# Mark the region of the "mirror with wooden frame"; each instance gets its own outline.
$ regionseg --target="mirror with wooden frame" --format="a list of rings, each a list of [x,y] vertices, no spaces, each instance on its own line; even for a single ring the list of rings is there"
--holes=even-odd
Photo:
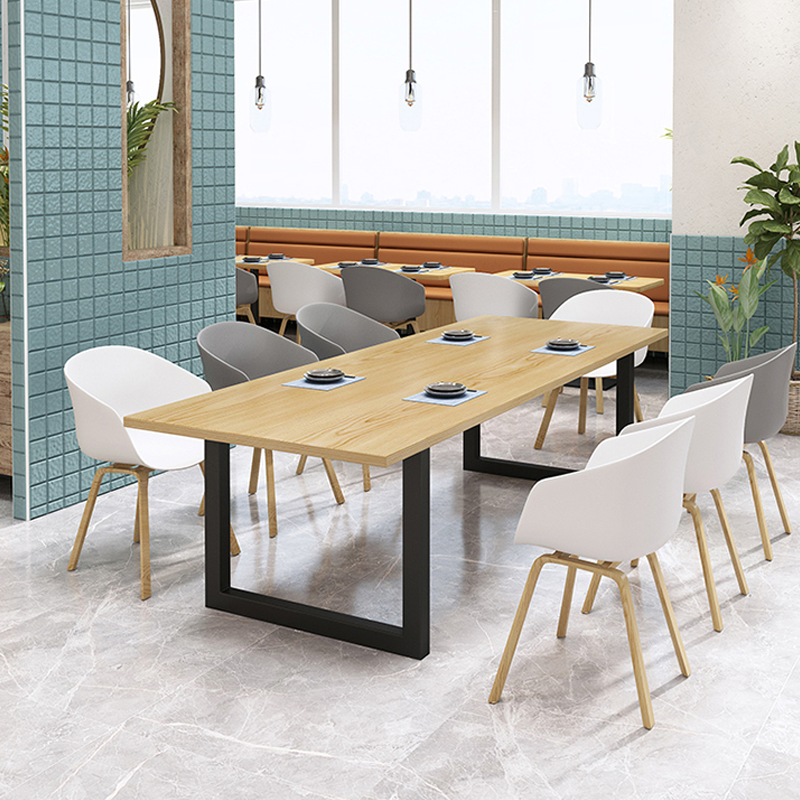
[[[123,260],[133,260],[191,253],[191,161],[190,142],[191,120],[190,87],[190,0],[121,0],[122,129],[123,151]]]

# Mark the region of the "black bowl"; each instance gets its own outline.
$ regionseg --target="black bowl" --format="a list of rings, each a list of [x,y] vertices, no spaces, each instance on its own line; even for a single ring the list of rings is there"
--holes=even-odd
[[[548,348],[555,350],[574,350],[580,347],[580,344],[578,340],[565,338],[550,339],[547,344]]]
[[[330,383],[342,380],[344,377],[344,373],[342,370],[333,368],[322,368],[307,371],[304,375],[305,379],[313,383]]]
[[[423,267],[428,268],[437,268],[442,267],[442,266],[441,262],[431,261],[427,261],[422,264]]]
[[[605,273],[605,277],[612,279],[623,279],[627,277],[625,271],[609,271]]]
[[[339,268],[344,268],[357,265],[357,262],[349,261],[345,261],[343,262],[339,262],[338,265]]]
[[[259,263],[262,261],[261,257],[246,256],[241,260],[245,263]]]
[[[533,272],[537,275],[547,275],[551,274],[553,270],[548,267],[534,267]]]
[[[267,256],[271,260],[280,260],[288,258],[285,254],[281,253],[271,253]]]
[[[596,276],[589,276],[588,280],[591,280],[595,282],[604,284],[609,283],[610,279],[604,275],[598,275]]]
[[[425,393],[433,397],[442,398],[454,398],[462,396],[466,393],[467,388],[464,384],[455,382],[434,382],[425,387]]]
[[[378,258],[363,258],[360,263],[363,265],[376,265],[380,263]]]
[[[517,271],[512,274],[515,279],[532,279],[536,276],[533,271]]]
[[[404,265],[400,267],[402,272],[418,272],[423,268],[418,265]]]
[[[473,331],[465,329],[454,329],[442,332],[442,338],[457,341],[469,340],[475,337]]]

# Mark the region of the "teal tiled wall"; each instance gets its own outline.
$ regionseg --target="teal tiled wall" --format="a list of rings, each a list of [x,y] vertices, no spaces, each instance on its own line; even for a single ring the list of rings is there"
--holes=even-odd
[[[727,358],[717,335],[719,329],[711,309],[695,292],[707,293],[706,280],[715,280],[716,274],[727,275],[738,285],[744,265],[739,259],[745,256],[746,247],[740,237],[725,237],[672,235],[671,242],[670,321],[670,360],[671,394],[679,393],[689,385],[702,380],[703,376],[713,374]],[[772,277],[779,281],[762,296],[758,311],[751,321],[751,329],[769,324],[770,330],[755,347],[754,354],[779,348],[791,343],[793,312],[793,291],[791,282],[777,267],[772,270]]]
[[[72,2],[24,1],[26,187],[14,186],[16,199],[27,199],[27,240],[21,227],[15,227],[13,263],[27,257],[27,283],[14,276],[14,342],[15,445],[29,438],[30,516],[35,517],[84,499],[97,464],[78,450],[69,397],[63,377],[63,365],[72,354],[96,345],[125,344],[147,349],[202,375],[194,336],[205,325],[231,316],[235,298],[231,263],[234,219],[233,128],[233,3],[228,0],[203,0],[192,3],[192,255],[131,262],[122,262],[122,163],[120,117],[120,0],[76,0]],[[21,307],[27,293],[28,326],[27,359],[28,409],[22,402],[26,370]],[[25,481],[15,462],[15,516],[24,516]],[[17,66],[11,86],[17,101],[22,97],[22,73]],[[55,81],[55,97],[43,91],[46,76]],[[18,23],[20,0],[11,0],[8,7]],[[19,66],[19,24],[15,60]],[[127,480],[109,481],[109,488]]]
[[[632,219],[469,213],[291,208],[253,207],[236,207],[236,224],[256,226],[324,228],[478,235],[667,242],[671,231],[671,221],[666,219]]]

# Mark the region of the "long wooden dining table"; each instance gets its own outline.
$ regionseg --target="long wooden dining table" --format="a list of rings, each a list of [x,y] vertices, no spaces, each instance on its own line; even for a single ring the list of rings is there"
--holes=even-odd
[[[213,608],[420,659],[430,650],[430,447],[451,437],[463,434],[463,469],[532,480],[572,471],[564,468],[492,458],[481,454],[481,424],[609,362],[617,360],[617,430],[633,420],[633,352],[666,336],[666,330],[534,319],[482,316],[458,324],[485,338],[468,345],[435,343],[444,327],[327,360],[323,363],[364,379],[326,391],[284,385],[302,377],[306,366],[124,417],[125,426],[204,439],[206,500],[205,534],[206,606]],[[383,467],[402,462],[402,624],[395,625],[233,587],[229,549],[230,501],[230,443]],[[437,381],[459,381],[473,391],[471,398],[456,407],[404,400],[424,390],[424,386]],[[575,338],[592,348],[577,355],[532,352],[558,336]]]

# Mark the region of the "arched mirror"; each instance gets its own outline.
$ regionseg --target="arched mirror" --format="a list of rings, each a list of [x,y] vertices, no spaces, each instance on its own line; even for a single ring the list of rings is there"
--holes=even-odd
[[[124,145],[123,194],[123,226],[124,260],[131,260],[190,252],[190,157],[189,134],[190,105],[189,92],[189,0],[121,0],[122,24],[122,70]]]

